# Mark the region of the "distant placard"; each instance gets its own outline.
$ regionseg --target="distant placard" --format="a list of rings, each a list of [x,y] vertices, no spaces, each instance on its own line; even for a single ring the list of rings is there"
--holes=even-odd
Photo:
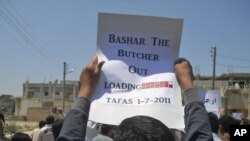
[[[240,112],[233,112],[231,115],[232,117],[238,120],[242,120],[242,118],[243,114]]]
[[[183,20],[177,19],[130,15],[115,14],[99,13],[98,25],[97,54],[99,60],[105,60],[105,63],[102,69],[102,73],[99,84],[95,93],[91,107],[89,119],[97,122],[118,125],[124,118],[140,115],[147,115],[159,119],[171,128],[184,128],[180,89],[174,73],[173,72],[173,61],[178,58]]]
[[[220,91],[218,90],[206,90],[205,93],[205,102],[204,100],[206,109],[208,112],[212,112],[215,113],[218,117],[220,116],[219,111],[219,110],[221,107],[221,98]]]

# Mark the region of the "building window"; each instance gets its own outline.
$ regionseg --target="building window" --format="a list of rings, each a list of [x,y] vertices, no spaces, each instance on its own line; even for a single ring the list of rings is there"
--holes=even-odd
[[[56,95],[60,95],[60,92],[58,91],[57,90]]]
[[[50,94],[48,92],[44,92],[44,96],[48,96]]]
[[[33,98],[34,96],[34,92],[30,91],[29,90],[27,97],[28,98]]]

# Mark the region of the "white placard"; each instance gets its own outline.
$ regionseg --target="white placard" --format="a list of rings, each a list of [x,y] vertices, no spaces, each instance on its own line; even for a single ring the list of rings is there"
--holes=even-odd
[[[205,94],[205,105],[206,109],[208,112],[212,112],[216,114],[219,118],[220,117],[219,110],[221,107],[221,98],[220,91],[218,90],[207,90]]]
[[[128,15],[116,14],[99,13],[98,25],[97,54],[99,60],[105,60],[105,63],[102,69],[102,74],[94,96],[90,111],[89,120],[109,124],[117,125],[126,118],[138,115],[145,115],[153,117],[160,120],[171,128],[184,128],[184,123],[182,109],[180,89],[173,71],[173,66],[174,60],[178,58],[181,36],[183,20],[179,19],[175,19],[155,17]]]
[[[242,120],[242,118],[243,114],[239,112],[233,112],[231,115],[232,117],[238,120]]]

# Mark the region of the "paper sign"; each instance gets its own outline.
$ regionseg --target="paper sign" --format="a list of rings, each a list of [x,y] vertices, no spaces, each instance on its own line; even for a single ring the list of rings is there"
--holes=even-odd
[[[233,112],[231,115],[232,117],[238,120],[241,120],[243,115],[242,113],[238,112]]]
[[[99,60],[105,60],[100,80],[91,105],[89,120],[90,120],[102,123],[118,125],[123,120],[128,117],[139,115],[145,115],[153,117],[160,120],[171,128],[184,128],[184,123],[182,109],[180,89],[173,71],[173,66],[174,60],[178,58],[181,36],[183,20],[179,19],[175,19],[155,17],[128,15],[100,13],[98,21],[97,55]]]
[[[221,107],[221,98],[220,91],[218,90],[207,90],[205,94],[205,105],[206,109],[208,112],[212,112],[216,114],[219,118],[220,113],[219,115],[219,110]]]

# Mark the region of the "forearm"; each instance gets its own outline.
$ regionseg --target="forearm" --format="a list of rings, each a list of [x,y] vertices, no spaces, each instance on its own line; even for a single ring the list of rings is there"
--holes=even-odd
[[[185,140],[188,141],[213,141],[211,129],[210,124],[208,119],[206,110],[202,102],[200,102],[198,94],[196,90],[192,88],[187,90],[184,93],[185,113],[185,126],[186,136]]]
[[[78,97],[74,103],[71,109],[68,114],[64,120],[63,126],[60,133],[59,138],[58,137],[57,141],[84,141],[86,133],[86,129],[88,118],[89,110],[90,106],[90,102],[87,98],[83,97]]]

